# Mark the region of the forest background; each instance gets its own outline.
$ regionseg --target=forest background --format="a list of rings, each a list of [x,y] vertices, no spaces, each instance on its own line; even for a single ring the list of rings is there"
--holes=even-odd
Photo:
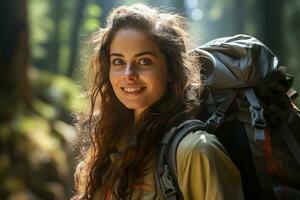
[[[31,199],[67,199],[73,194],[73,176],[78,150],[75,146],[78,135],[73,125],[76,120],[73,113],[84,111],[88,104],[86,99],[81,95],[84,88],[83,73],[88,55],[89,49],[86,42],[90,34],[105,24],[105,19],[111,9],[116,6],[142,2],[173,12],[178,12],[187,17],[193,43],[195,47],[215,38],[241,33],[253,35],[267,45],[279,57],[279,64],[288,67],[288,72],[296,77],[294,87],[300,92],[300,72],[299,68],[300,58],[300,0],[148,0],[143,1],[127,0],[1,0],[0,5],[0,148],[0,199],[24,200]]]

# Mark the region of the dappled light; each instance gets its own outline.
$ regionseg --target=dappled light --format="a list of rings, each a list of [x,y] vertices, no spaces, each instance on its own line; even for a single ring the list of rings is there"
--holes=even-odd
[[[81,128],[77,126],[78,116],[88,111],[90,101],[85,97],[87,81],[93,81],[87,75],[88,58],[92,51],[88,45],[89,37],[106,23],[105,19],[113,7],[130,4],[142,1],[130,0],[108,1],[94,0],[87,1],[81,0],[66,1],[58,0],[47,1],[43,0],[6,0],[0,8],[1,18],[1,32],[0,61],[0,110],[0,199],[19,200],[60,200],[69,199],[74,193],[74,172],[80,150],[75,146],[79,138],[84,137]],[[287,66],[287,71],[295,77],[295,89],[300,92],[300,70],[297,69],[300,62],[299,54],[300,50],[300,1],[296,0],[286,1],[274,1],[271,6],[264,2],[268,1],[208,0],[204,1],[196,0],[171,0],[167,1],[153,0],[144,0],[147,4],[164,8],[171,12],[178,12],[188,19],[188,26],[192,39],[191,49],[211,40],[220,37],[243,33],[255,36],[269,47],[279,57],[279,65]],[[200,139],[206,144],[207,138],[203,134]],[[300,105],[300,100],[296,99],[295,104]]]

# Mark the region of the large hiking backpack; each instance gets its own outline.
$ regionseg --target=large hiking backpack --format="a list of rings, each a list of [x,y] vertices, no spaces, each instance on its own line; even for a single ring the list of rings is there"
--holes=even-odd
[[[300,112],[292,103],[298,94],[291,88],[293,81],[293,77],[286,73],[285,67],[279,66],[277,57],[263,44],[255,38],[245,35],[238,35],[231,37],[227,37],[214,40],[192,51],[199,56],[199,61],[203,64],[205,80],[205,90],[203,95],[202,108],[197,120],[187,121],[177,127],[172,128],[164,137],[161,143],[161,147],[157,162],[157,169],[155,174],[158,188],[162,196],[166,199],[184,199],[179,189],[176,176],[176,149],[182,138],[189,132],[200,129],[216,135],[228,152],[231,158],[241,173],[244,195],[246,200],[267,199],[300,199]]]

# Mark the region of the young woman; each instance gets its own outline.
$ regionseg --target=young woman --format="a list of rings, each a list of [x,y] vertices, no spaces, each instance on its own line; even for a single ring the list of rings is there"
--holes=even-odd
[[[90,94],[91,98],[91,105],[89,119],[89,129],[91,145],[83,154],[83,159],[77,167],[76,177],[76,194],[73,199],[83,199],[88,200],[95,199],[162,199],[156,189],[154,177],[155,162],[160,141],[166,132],[173,127],[192,117],[199,109],[202,84],[200,77],[200,70],[195,57],[187,53],[187,34],[184,29],[184,19],[176,14],[160,12],[156,9],[140,4],[129,6],[122,6],[112,11],[108,18],[106,26],[94,35],[95,53],[92,57],[90,66],[94,76]],[[224,149],[215,137],[202,131],[196,131],[187,135],[180,143],[177,152],[177,162],[178,180],[181,191],[185,199],[209,200],[220,199],[243,199],[239,172],[227,155]]]

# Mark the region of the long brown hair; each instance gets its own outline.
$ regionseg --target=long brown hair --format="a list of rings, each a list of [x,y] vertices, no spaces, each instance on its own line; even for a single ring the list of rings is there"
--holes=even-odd
[[[143,176],[145,166],[153,156],[164,133],[172,127],[184,120],[191,117],[200,105],[199,98],[202,88],[200,76],[200,66],[196,64],[196,58],[187,53],[187,37],[184,18],[176,14],[162,12],[142,4],[135,4],[131,6],[122,6],[113,10],[108,17],[106,27],[95,33],[92,40],[95,46],[94,54],[91,58],[90,69],[94,76],[90,91],[91,103],[88,124],[88,130],[91,143],[87,151],[82,154],[83,159],[77,167],[76,180],[76,194],[72,199],[92,199],[96,191],[106,192],[112,189],[118,199],[130,199],[132,194],[132,186],[137,178]],[[149,34],[157,44],[166,58],[168,73],[171,79],[168,83],[166,92],[163,97],[144,111],[138,121],[134,123],[134,116],[133,111],[125,107],[116,97],[109,80],[110,63],[109,59],[111,42],[116,32],[124,28],[134,28],[142,30]],[[115,138],[122,138],[128,145],[118,153],[118,159],[112,162],[109,156],[114,152],[119,141]]]

